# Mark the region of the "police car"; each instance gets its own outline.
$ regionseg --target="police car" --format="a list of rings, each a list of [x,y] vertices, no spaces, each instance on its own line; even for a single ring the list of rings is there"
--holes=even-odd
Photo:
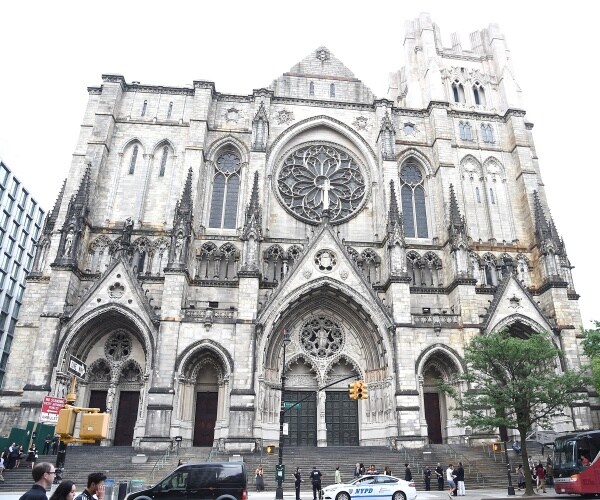
[[[366,475],[345,484],[334,484],[323,488],[323,498],[326,500],[353,500],[357,499],[374,500],[416,500],[417,494],[414,482],[409,482],[392,476],[384,475]]]

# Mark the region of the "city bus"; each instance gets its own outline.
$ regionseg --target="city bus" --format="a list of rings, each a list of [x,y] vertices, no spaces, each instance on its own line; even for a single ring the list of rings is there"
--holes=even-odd
[[[577,494],[581,495],[600,494],[600,431],[590,431],[561,436],[554,441],[553,479],[555,492],[563,494]]]

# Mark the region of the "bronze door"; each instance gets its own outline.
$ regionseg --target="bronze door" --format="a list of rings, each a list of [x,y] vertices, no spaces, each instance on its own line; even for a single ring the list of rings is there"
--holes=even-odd
[[[326,393],[325,413],[327,432],[327,446],[359,446],[358,401],[350,400],[348,390],[345,391],[330,391]]]
[[[132,446],[134,431],[138,410],[140,393],[136,391],[121,391],[119,398],[119,406],[117,415],[117,419],[115,427],[115,434],[113,442],[114,446]]]
[[[218,392],[198,392],[196,399],[195,425],[194,427],[193,446],[203,447],[212,446],[214,439],[214,432],[217,416]]]
[[[429,444],[440,444],[443,442],[441,425],[440,404],[439,393],[425,393],[424,395],[425,417],[428,429]]]
[[[296,407],[286,412],[284,416],[284,422],[288,423],[288,435],[284,437],[284,445],[295,447],[309,447],[316,446],[317,442],[317,409],[314,391],[307,392],[303,391],[285,391],[285,402],[296,402],[310,394],[313,394],[308,400],[300,402],[300,407]]]

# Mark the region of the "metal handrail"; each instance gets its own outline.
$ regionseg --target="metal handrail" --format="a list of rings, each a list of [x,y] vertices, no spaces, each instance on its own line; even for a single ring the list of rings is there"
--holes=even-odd
[[[417,475],[422,475],[423,467],[418,461],[409,451],[403,444],[399,444],[401,449],[398,449],[398,452],[404,454],[404,463],[408,463],[413,466],[415,471]]]
[[[152,481],[154,481],[155,472],[163,468],[166,462],[172,452],[173,452],[174,444],[172,440],[169,446],[166,450],[164,454],[159,457],[155,463],[151,472]]]
[[[463,463],[463,467],[467,466],[467,471],[472,478],[475,472],[475,479],[477,483],[485,484],[485,478],[478,470],[475,466],[472,466],[470,460],[466,456],[459,452],[454,449],[451,445],[447,443],[446,446],[447,452],[449,455],[448,450],[453,454],[455,459],[459,459],[459,461]]]

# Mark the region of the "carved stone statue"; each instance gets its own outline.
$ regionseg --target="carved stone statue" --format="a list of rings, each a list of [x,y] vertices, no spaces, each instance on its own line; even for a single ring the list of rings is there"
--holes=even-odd
[[[131,236],[133,231],[134,223],[132,218],[128,217],[125,221],[123,226],[122,235],[122,243],[127,244],[127,245],[131,243]]]
[[[73,229],[69,229],[69,231],[66,237],[65,242],[64,253],[62,254],[66,257],[70,256],[72,251],[72,247],[74,238],[74,233]]]

